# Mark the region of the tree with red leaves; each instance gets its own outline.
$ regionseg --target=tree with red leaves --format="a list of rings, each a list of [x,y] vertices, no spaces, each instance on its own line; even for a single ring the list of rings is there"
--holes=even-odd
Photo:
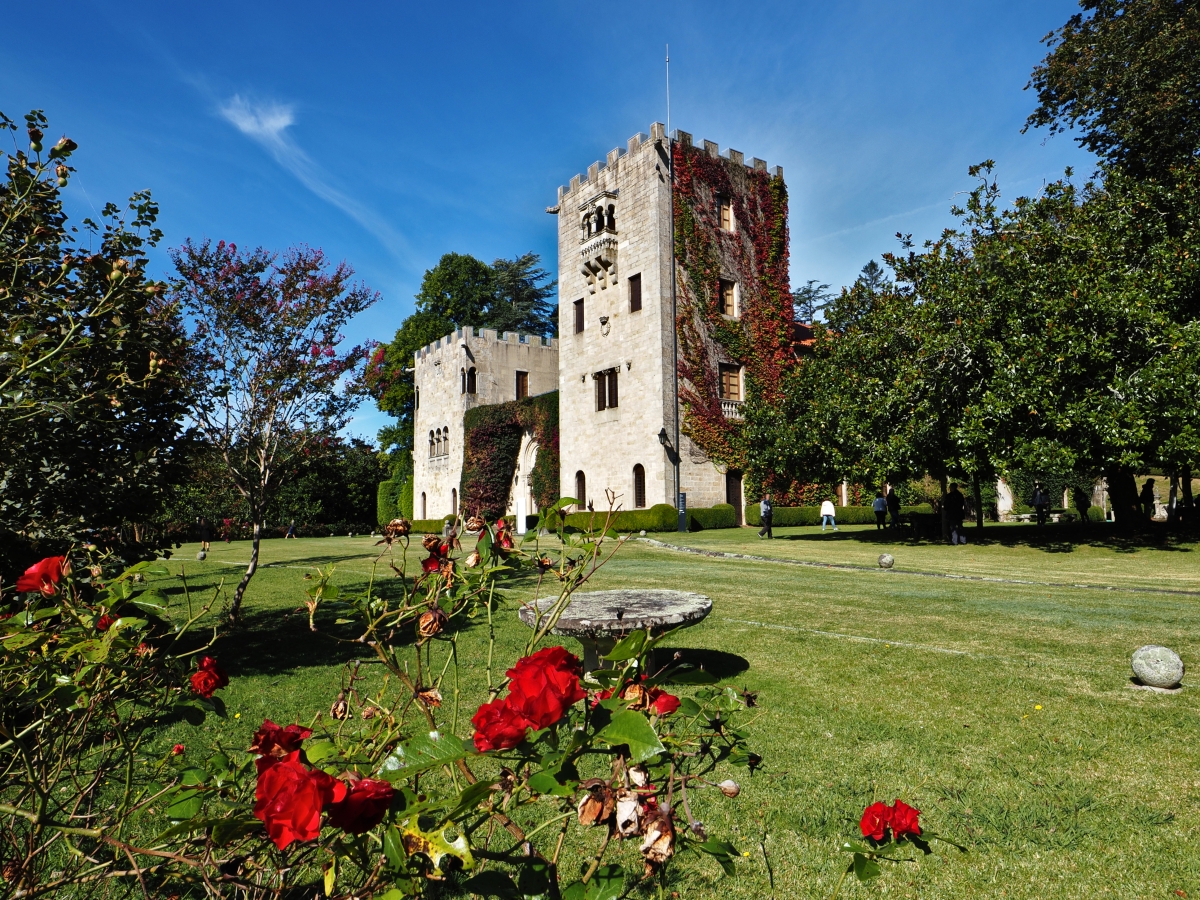
[[[369,349],[360,345],[341,350],[345,322],[377,301],[379,295],[360,283],[351,283],[353,271],[345,262],[332,267],[321,250],[298,246],[278,255],[263,250],[241,251],[232,242],[187,243],[170,253],[179,276],[172,283],[172,294],[190,321],[191,352],[189,372],[197,395],[191,413],[197,431],[221,456],[233,482],[247,503],[253,528],[251,559],[234,595],[230,616],[236,619],[248,584],[256,571],[266,509],[285,478],[289,460],[302,453],[309,443],[344,426],[362,394],[361,374]]]

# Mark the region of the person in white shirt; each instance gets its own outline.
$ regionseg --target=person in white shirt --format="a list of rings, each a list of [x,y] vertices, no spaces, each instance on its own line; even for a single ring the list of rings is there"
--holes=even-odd
[[[827,499],[821,503],[820,513],[822,520],[822,530],[824,533],[827,524],[833,526],[833,530],[838,531],[835,519],[836,514],[833,500]]]

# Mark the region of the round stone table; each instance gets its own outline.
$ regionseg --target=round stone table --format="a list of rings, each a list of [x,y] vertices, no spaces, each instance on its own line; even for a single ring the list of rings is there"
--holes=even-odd
[[[672,590],[645,589],[641,590],[614,590],[574,594],[552,630],[553,634],[573,637],[580,641],[584,650],[584,672],[601,667],[601,658],[611,651],[620,638],[635,630],[646,629],[652,636],[677,627],[687,627],[704,619],[711,612],[712,602],[707,596],[691,592]],[[539,600],[520,609],[519,616],[526,625],[534,628],[543,621],[559,598],[554,597]]]

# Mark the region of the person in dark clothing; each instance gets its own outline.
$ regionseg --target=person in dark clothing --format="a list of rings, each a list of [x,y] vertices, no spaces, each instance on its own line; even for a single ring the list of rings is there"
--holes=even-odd
[[[901,503],[893,488],[889,488],[886,499],[886,503],[891,521],[891,527],[898,530],[900,526],[900,519]]]
[[[210,543],[212,536],[212,527],[210,522],[203,515],[197,518],[197,524],[201,546],[201,550],[207,553],[210,549]]]
[[[1091,505],[1091,497],[1087,491],[1079,487],[1073,488],[1073,502],[1081,517],[1081,520],[1085,525],[1088,521],[1088,515]]]
[[[771,500],[771,496],[768,492],[760,502],[760,515],[762,522],[762,527],[758,533],[760,538],[773,539],[772,525],[773,511],[773,506]]]
[[[1145,482],[1141,491],[1139,498],[1144,517],[1148,521],[1152,520],[1155,512],[1156,496],[1154,485],[1156,480],[1152,478]]]
[[[946,512],[951,529],[950,535],[952,545],[965,544],[966,538],[963,526],[965,515],[965,497],[959,490],[958,483],[951,483],[944,501]]]
[[[1048,517],[1050,502],[1048,494],[1040,481],[1035,481],[1031,505],[1035,509],[1037,526],[1045,526]]]

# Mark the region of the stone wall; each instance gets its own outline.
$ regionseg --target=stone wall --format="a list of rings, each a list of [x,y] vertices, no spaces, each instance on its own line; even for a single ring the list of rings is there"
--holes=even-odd
[[[558,385],[558,341],[510,332],[499,335],[494,330],[465,327],[419,350],[414,357],[414,381],[419,398],[415,416],[414,479],[414,515],[418,518],[435,518],[456,512],[462,469],[464,440],[463,417],[468,408],[516,400],[516,378],[518,370],[528,374],[528,397],[553,391]],[[431,457],[429,450],[429,435],[441,429],[447,435],[446,452]],[[463,378],[469,369],[475,368],[475,393],[463,392]]]

